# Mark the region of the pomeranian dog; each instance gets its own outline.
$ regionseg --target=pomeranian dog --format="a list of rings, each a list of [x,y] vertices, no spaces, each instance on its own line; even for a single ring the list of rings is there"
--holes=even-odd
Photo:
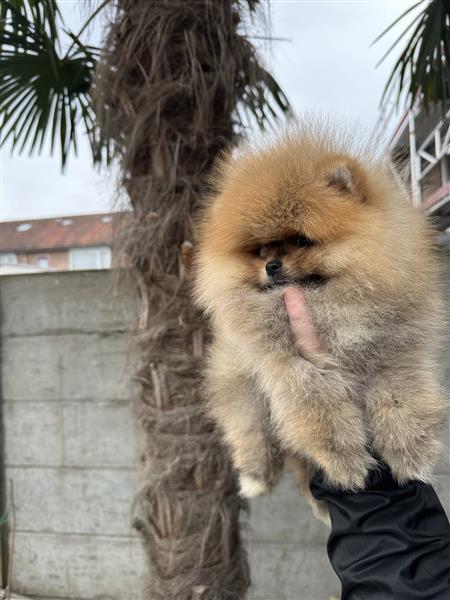
[[[325,508],[312,502],[308,484],[312,469],[322,469],[329,483],[351,490],[363,489],[368,471],[376,465],[374,454],[385,460],[400,483],[412,479],[428,481],[440,452],[439,431],[446,408],[435,377],[436,344],[440,310],[438,268],[432,253],[432,236],[421,213],[413,208],[386,163],[366,149],[355,151],[342,135],[329,134],[326,126],[308,125],[261,149],[249,149],[221,160],[214,177],[215,192],[207,201],[199,221],[195,299],[211,320],[213,340],[208,353],[205,390],[209,413],[221,428],[239,476],[241,495],[249,497],[264,493],[276,483],[286,457],[295,467],[302,488],[319,517],[325,517]],[[288,284],[302,287],[308,312],[321,340],[326,356],[314,362],[303,356],[294,343],[283,301],[283,291]]]

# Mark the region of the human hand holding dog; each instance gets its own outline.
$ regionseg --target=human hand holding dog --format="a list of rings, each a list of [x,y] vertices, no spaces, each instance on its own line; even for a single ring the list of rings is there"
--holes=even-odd
[[[290,286],[285,289],[283,296],[284,303],[289,320],[295,344],[304,358],[320,366],[332,365],[334,361],[326,354],[319,337],[311,320],[306,307],[304,294],[302,289],[298,287]]]
[[[284,292],[284,301],[295,343],[300,350],[308,355],[312,355],[323,352],[320,340],[317,334],[307,311],[305,304],[304,294],[300,287],[288,286]]]

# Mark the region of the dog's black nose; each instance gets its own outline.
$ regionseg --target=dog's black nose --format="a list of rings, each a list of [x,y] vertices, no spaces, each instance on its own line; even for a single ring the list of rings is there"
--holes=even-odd
[[[266,271],[268,276],[274,276],[281,270],[282,266],[282,262],[278,260],[273,260],[266,263]]]

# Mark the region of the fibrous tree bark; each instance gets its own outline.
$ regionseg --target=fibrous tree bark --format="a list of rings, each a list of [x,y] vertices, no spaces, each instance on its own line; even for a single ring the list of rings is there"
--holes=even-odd
[[[136,405],[141,441],[140,482],[136,493],[134,524],[142,536],[148,559],[147,598],[162,600],[202,600],[243,598],[249,584],[248,568],[239,533],[240,502],[230,461],[212,424],[202,414],[200,374],[205,334],[204,323],[190,302],[190,260],[194,239],[193,222],[201,195],[207,190],[209,171],[218,154],[236,141],[240,129],[239,108],[250,110],[261,123],[276,106],[284,110],[288,105],[276,84],[258,62],[253,48],[241,30],[243,12],[251,15],[259,2],[248,0],[116,0],[96,79],[97,114],[105,136],[114,139],[120,163],[122,183],[133,209],[121,231],[120,258],[137,280],[141,307],[137,338],[141,363],[135,375],[141,386]]]

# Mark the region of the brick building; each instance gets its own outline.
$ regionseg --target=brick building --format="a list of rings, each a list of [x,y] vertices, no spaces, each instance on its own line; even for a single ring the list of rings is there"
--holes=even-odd
[[[109,269],[111,265],[111,247],[113,235],[114,215],[103,213],[52,218],[6,221],[0,225],[0,265],[2,274],[76,270]]]

